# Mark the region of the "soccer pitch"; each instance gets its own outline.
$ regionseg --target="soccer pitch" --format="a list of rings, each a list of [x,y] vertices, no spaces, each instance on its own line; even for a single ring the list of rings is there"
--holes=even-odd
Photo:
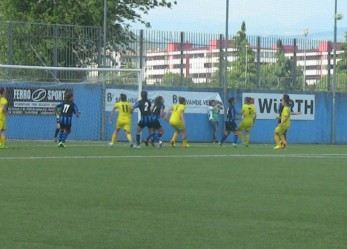
[[[1,248],[44,249],[74,249],[78,248],[113,249],[133,248],[168,249],[228,249],[232,248],[267,249],[271,248],[282,249],[293,248],[332,249],[347,248],[347,190],[346,186],[347,164],[347,146],[315,145],[290,145],[287,150],[274,151],[271,145],[252,145],[248,148],[232,148],[229,143],[222,147],[212,144],[191,144],[190,149],[172,148],[166,144],[162,149],[142,146],[141,150],[131,149],[127,144],[119,143],[112,148],[101,142],[69,142],[67,148],[57,148],[55,144],[46,142],[20,142],[10,141],[7,149],[0,150],[0,242]]]

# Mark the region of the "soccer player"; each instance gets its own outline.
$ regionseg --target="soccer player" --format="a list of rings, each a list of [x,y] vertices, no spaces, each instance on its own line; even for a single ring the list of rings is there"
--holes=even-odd
[[[158,148],[159,147],[160,149],[163,143],[161,140],[162,135],[163,137],[164,131],[164,130],[159,121],[160,117],[165,118],[164,111],[165,108],[163,96],[159,96],[155,98],[154,102],[154,106],[152,110],[152,121],[149,126],[150,132],[150,133],[145,142],[145,143],[148,147],[148,143],[149,143],[153,146],[154,146],[154,142],[155,140],[159,140]]]
[[[131,147],[133,147],[133,143],[131,133],[131,122],[132,108],[131,104],[127,100],[127,96],[121,92],[120,97],[120,101],[115,104],[112,110],[109,120],[111,124],[116,110],[117,108],[119,111],[118,117],[113,135],[111,141],[108,145],[113,146],[117,138],[120,129],[123,129],[125,131],[127,139],[129,142]]]
[[[280,103],[278,108],[278,112],[279,116],[275,118],[278,120],[278,124],[282,123],[281,122],[281,118],[282,112],[284,108],[284,106]],[[293,102],[290,101],[290,98],[288,94],[284,94],[283,97],[283,98],[288,100],[290,104],[290,106],[289,104],[290,110],[293,106]],[[291,112],[291,115],[301,115],[301,112]],[[287,140],[287,131],[285,131],[284,134],[283,133],[285,139]],[[281,140],[281,144],[282,146],[282,142]]]
[[[74,98],[73,93],[69,92],[65,95],[65,100],[57,105],[56,104],[55,111],[56,115],[57,113],[58,108],[62,108],[61,111],[59,125],[60,126],[59,139],[58,147],[66,148],[64,147],[66,147],[65,143],[68,136],[71,133],[72,117],[74,113],[78,118],[80,114],[77,106],[74,102]]]
[[[54,142],[56,143],[58,140],[58,136],[60,129],[60,123],[59,125],[60,120],[60,116],[62,109],[60,106],[58,109],[57,107],[56,114],[56,127],[54,137]]]
[[[239,132],[238,134],[243,145],[247,147],[249,146],[250,136],[249,134],[252,127],[256,119],[256,111],[254,106],[251,102],[252,99],[250,97],[246,97],[245,99],[245,103],[242,107],[242,121],[239,126],[238,128]],[[242,133],[244,132],[245,134]]]
[[[7,148],[5,147],[6,139],[6,118],[8,103],[7,99],[5,97],[5,90],[4,88],[0,88],[0,149]]]
[[[215,100],[211,100],[208,112],[208,116],[210,125],[212,127],[213,133],[213,142],[218,144],[217,133],[219,122],[219,115],[221,109],[222,109],[221,105]]]
[[[141,118],[139,122],[138,123],[136,134],[136,146],[133,147],[135,148],[140,148],[141,131],[142,131],[144,127],[148,128],[150,134],[149,126],[152,120],[151,105],[151,103],[149,99],[148,100],[148,95],[147,91],[142,91],[141,94],[141,100],[137,101],[133,106],[132,109],[132,113],[134,109],[139,108],[141,114]]]
[[[274,134],[274,138],[276,142],[276,147],[275,145],[274,149],[281,149],[286,147],[287,146],[287,142],[285,138],[284,134],[288,129],[290,126],[291,121],[290,116],[291,112],[290,109],[289,105],[290,107],[289,99],[283,97],[282,100],[282,105],[284,106],[283,110],[281,114],[281,121],[275,129]],[[282,140],[282,144],[281,146],[281,142]]]
[[[179,134],[182,133],[182,137],[183,147],[184,148],[190,147],[187,141],[187,135],[184,116],[184,112],[186,109],[186,99],[183,97],[179,97],[179,104],[177,104],[171,107],[167,113],[166,112],[165,120],[167,120],[171,112],[171,115],[169,121],[170,125],[175,129],[175,131],[171,140],[170,143],[172,147],[176,147],[176,143],[175,142]]]
[[[230,97],[228,100],[229,106],[227,112],[227,116],[225,122],[225,131],[223,136],[221,140],[218,144],[221,146],[227,138],[232,131],[234,134],[233,143],[233,147],[237,147],[236,142],[237,144],[238,136],[238,129],[235,120],[237,120],[236,114],[241,115],[235,109],[236,100],[235,97]]]

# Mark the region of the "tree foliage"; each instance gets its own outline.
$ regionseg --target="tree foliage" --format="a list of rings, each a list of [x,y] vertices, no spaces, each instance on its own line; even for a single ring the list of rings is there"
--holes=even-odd
[[[0,0],[0,21],[7,21],[26,22],[53,25],[58,24],[88,26],[99,27],[99,31],[103,25],[104,9],[104,1],[100,0]],[[150,27],[150,23],[143,18],[153,9],[162,7],[171,8],[177,1],[165,0],[144,0],[140,1],[128,0],[107,0],[107,27],[108,31],[106,48],[112,51],[121,50],[134,39],[134,34],[129,31],[132,23],[137,22],[144,24],[145,27]],[[76,32],[69,33],[71,29],[59,30],[58,35],[71,36],[71,39],[59,40],[59,48],[66,53],[74,54],[76,59],[68,61],[60,60],[58,64],[64,66],[76,65],[90,62],[80,60],[78,52],[84,49],[94,49],[102,44],[100,38],[97,42],[88,39],[89,34],[87,29],[82,29]],[[42,41],[31,43],[41,48],[46,46],[47,42],[43,38],[53,34],[47,32],[43,32],[39,34],[43,37]],[[53,65],[51,56],[46,56],[45,61],[45,65]],[[31,39],[28,34],[32,32],[29,25],[24,33]],[[25,63],[16,63],[20,65]],[[99,35],[101,39],[101,31]]]
[[[228,74],[228,86],[235,88],[242,88],[240,87],[249,88],[255,88],[256,74],[255,54],[252,48],[247,39],[246,32],[246,26],[245,22],[242,22],[241,29],[237,34],[234,39],[235,46],[236,50],[233,54],[236,58],[231,64],[231,70]]]
[[[341,44],[341,51],[342,49],[343,53],[341,53],[337,56],[339,60],[336,65],[337,73],[341,73],[346,74],[347,72],[347,31],[345,34],[345,42]]]
[[[194,84],[192,79],[190,78],[183,77],[183,79],[181,79],[181,75],[176,73],[169,72],[165,74],[162,80],[161,85],[166,86],[189,86],[193,84]]]

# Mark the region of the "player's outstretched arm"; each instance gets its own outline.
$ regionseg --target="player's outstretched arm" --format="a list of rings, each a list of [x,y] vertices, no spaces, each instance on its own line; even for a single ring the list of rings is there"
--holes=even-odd
[[[166,114],[164,120],[168,121],[168,117],[172,111],[173,109],[173,107],[171,107]]]
[[[115,110],[118,108],[114,107],[113,108],[111,112],[110,119],[109,117],[109,121],[111,124],[114,116]]]

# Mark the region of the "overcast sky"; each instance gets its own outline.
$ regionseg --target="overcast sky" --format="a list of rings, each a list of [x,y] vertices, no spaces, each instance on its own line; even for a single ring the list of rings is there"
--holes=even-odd
[[[243,20],[246,22],[247,30],[247,34],[264,36],[283,35],[295,36],[300,34],[303,29],[307,28],[311,34],[321,32],[329,31],[333,32],[334,8],[335,0],[229,0],[230,7],[229,18],[229,34],[234,34],[238,31]],[[177,0],[178,4],[171,9],[162,8],[150,11],[149,15],[144,17],[145,20],[150,21],[154,30],[185,31],[211,33],[225,33],[226,0]],[[347,0],[338,0],[338,13],[342,13],[346,17],[338,22],[338,27],[347,27]],[[134,28],[145,28],[140,25],[135,25]]]

